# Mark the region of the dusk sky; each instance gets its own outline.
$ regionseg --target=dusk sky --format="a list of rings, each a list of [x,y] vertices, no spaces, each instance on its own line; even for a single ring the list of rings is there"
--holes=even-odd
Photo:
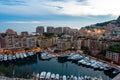
[[[0,0],[0,32],[6,32],[4,31],[8,28],[10,28],[18,32],[24,31],[35,32],[35,28],[38,26],[48,26],[61,27],[68,26],[72,28],[76,28],[80,29],[82,27],[89,25],[106,21],[110,20],[115,19],[120,15],[120,0]]]

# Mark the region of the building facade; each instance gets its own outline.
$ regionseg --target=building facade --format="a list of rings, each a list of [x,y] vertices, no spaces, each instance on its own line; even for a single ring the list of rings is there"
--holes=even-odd
[[[54,29],[55,31],[54,27],[52,27],[48,26],[47,29],[47,33],[55,33],[55,32]]]
[[[36,33],[43,34],[44,32],[44,26],[38,26],[36,29]]]
[[[109,51],[107,51],[106,54],[106,58],[111,60],[119,64],[120,64],[120,53]]]

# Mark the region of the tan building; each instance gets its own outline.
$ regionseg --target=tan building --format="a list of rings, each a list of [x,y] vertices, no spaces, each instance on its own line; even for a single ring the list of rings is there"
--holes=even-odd
[[[52,45],[56,45],[57,44],[59,39],[57,38],[59,37],[53,37],[52,40]]]
[[[80,39],[79,38],[76,42],[76,49],[81,49],[82,43],[81,45],[82,40]]]
[[[19,37],[14,38],[13,43],[13,48],[21,48],[21,41],[22,37],[18,36]]]
[[[70,33],[71,28],[69,27],[63,27],[63,33],[67,34],[71,34]]]
[[[54,31],[55,34],[62,34],[63,32],[62,27],[56,27]]]
[[[52,47],[52,39],[40,39],[39,41],[38,39],[38,44],[40,47],[45,49],[50,47],[51,45]]]
[[[24,36],[25,37],[29,35],[27,31],[23,31],[25,32],[21,32],[21,36]]]
[[[71,42],[67,41],[62,41],[64,42],[59,41],[57,45],[57,48],[60,50],[64,51],[71,48]]]
[[[55,31],[54,27],[48,26],[47,29],[47,33],[54,33],[54,29]]]
[[[36,47],[37,43],[36,45],[37,39],[36,37],[23,37],[21,40],[21,47],[28,48]]]
[[[2,36],[0,34],[0,48],[2,48]]]
[[[44,32],[44,26],[38,26],[36,29],[36,33],[43,34]]]
[[[106,58],[111,60],[115,61],[115,62],[120,64],[120,60],[119,62],[120,57],[120,53],[109,51],[107,51],[106,54]]]
[[[73,36],[77,36],[78,34],[78,29],[71,29],[70,31],[70,35]]]
[[[6,48],[13,48],[14,47],[14,43],[15,37],[14,35],[9,35],[5,36],[5,38]]]
[[[6,32],[7,35],[15,35],[13,36],[17,35],[17,33],[11,29],[7,29]]]

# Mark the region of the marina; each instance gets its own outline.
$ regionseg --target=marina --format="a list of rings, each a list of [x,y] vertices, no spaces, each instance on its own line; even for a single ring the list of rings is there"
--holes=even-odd
[[[116,74],[120,72],[118,71],[115,72],[115,69],[113,72],[113,70],[108,64],[104,63],[91,59],[88,57],[83,56],[79,54],[74,54],[74,56],[77,55],[75,56],[80,56],[80,58],[79,60],[78,57],[74,57],[73,59],[75,59],[76,58],[78,59],[76,59],[77,63],[71,62],[73,60],[67,60],[67,57],[68,59],[71,54],[71,58],[73,56],[72,53],[70,54],[66,57],[65,55],[64,59],[63,56],[61,58],[55,57],[48,60],[47,59],[43,60],[41,56],[41,52],[40,54],[35,54],[37,55],[32,54],[31,52],[28,53],[23,53],[25,54],[23,55],[21,54],[19,55],[19,59],[18,57],[17,59],[18,55],[16,55],[16,59],[13,62],[13,58],[9,63],[6,61],[4,61],[4,65],[2,62],[0,66],[0,67],[4,66],[7,69],[11,69],[9,73],[5,74],[10,77],[11,77],[15,76],[13,77],[28,77],[29,79],[30,75],[31,77],[34,71],[36,74],[36,78],[52,78],[50,79],[56,78],[56,80],[58,80],[63,77],[64,75],[64,80],[68,79],[69,78],[74,78],[75,80],[78,79],[85,78],[85,76],[94,78],[97,77],[97,79],[100,75],[103,79],[104,80],[109,80],[107,79],[111,80],[112,78],[112,77],[108,75],[110,74],[106,74],[106,71],[111,69],[112,70],[108,72],[111,73],[111,71]],[[60,59],[62,60],[63,57],[63,61],[59,62],[59,58]],[[24,55],[26,54],[27,58],[26,59]],[[29,57],[30,55],[35,55],[33,56]],[[13,73],[13,69],[15,74],[11,74]],[[10,67],[8,66],[13,65]],[[11,56],[10,54],[9,56]],[[22,57],[20,56],[22,55]],[[65,60],[66,58],[66,62]],[[97,64],[97,68],[96,66]],[[88,72],[89,70],[89,74]],[[81,62],[83,63],[80,63]],[[61,76],[62,74],[62,77]]]

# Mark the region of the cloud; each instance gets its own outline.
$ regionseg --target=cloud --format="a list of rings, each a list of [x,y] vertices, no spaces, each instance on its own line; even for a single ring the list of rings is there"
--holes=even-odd
[[[0,22],[0,23],[4,23],[3,24],[5,23],[12,24],[35,24],[44,23],[40,21],[6,21],[4,22]]]
[[[1,7],[0,13],[16,15],[22,15],[29,16],[33,15],[35,16],[52,15],[60,15],[77,16],[81,16],[85,15],[86,16],[90,15],[94,16],[103,15],[112,15],[116,16],[120,15],[120,4],[119,6],[120,0],[14,0],[16,1],[10,0],[1,0],[0,3],[0,9]],[[12,4],[14,5],[9,5]],[[6,4],[7,2],[7,6]]]
[[[25,2],[26,1],[18,0],[0,0],[0,3],[4,5],[23,5]]]

